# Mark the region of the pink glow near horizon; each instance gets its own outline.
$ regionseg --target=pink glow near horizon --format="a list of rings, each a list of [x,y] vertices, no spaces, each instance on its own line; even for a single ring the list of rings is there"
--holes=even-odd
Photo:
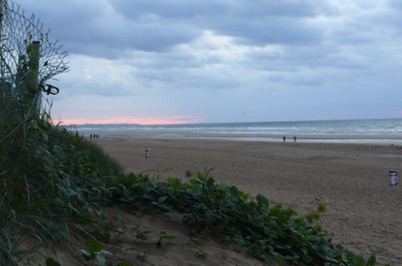
[[[70,125],[75,124],[73,125],[88,124],[136,124],[145,125],[178,124],[199,123],[203,121],[203,118],[198,117],[178,116],[179,117],[175,117],[157,118],[159,117],[144,118],[124,117],[105,119],[80,119],[82,118],[74,119],[75,118],[69,119],[62,119],[58,121],[53,121],[56,123],[60,123],[63,125]]]

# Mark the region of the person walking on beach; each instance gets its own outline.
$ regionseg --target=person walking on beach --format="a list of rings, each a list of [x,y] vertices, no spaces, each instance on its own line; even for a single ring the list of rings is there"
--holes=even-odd
[[[145,154],[145,158],[147,158],[151,156],[151,149],[147,148],[146,147]]]
[[[293,139],[294,139],[294,141],[295,143],[297,139],[295,135]]]
[[[283,142],[287,141],[286,140],[286,136],[283,136]]]

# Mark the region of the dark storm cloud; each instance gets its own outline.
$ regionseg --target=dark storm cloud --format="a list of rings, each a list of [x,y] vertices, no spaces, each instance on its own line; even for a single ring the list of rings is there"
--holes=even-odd
[[[321,37],[320,32],[313,26],[308,24],[308,20],[317,15],[315,7],[310,4],[310,1],[293,2],[289,1],[252,1],[253,5],[246,2],[239,2],[242,4],[233,5],[231,11],[224,14],[222,18],[216,17],[218,23],[210,24],[211,28],[215,28],[218,33],[237,37],[246,43],[259,45],[270,44],[283,44],[287,45],[308,44],[319,42]]]
[[[174,21],[186,24],[191,24],[196,28],[203,30],[211,30],[223,35],[228,35],[238,37],[244,41],[251,43],[261,44],[272,43],[300,43],[304,44],[317,41],[320,37],[319,32],[313,27],[308,26],[306,23],[300,22],[300,19],[314,17],[317,13],[314,6],[308,1],[301,2],[287,1],[192,1],[185,0],[177,1],[115,1],[113,3],[117,11],[125,16],[127,20],[134,21],[140,24],[143,19],[154,19],[162,24]]]
[[[163,18],[155,17],[143,13],[139,16],[131,15],[132,11],[138,10],[141,5],[129,6],[121,9],[129,13],[126,15],[120,12],[112,6],[103,1],[75,1],[71,0],[62,2],[56,1],[49,1],[39,0],[34,3],[27,0],[20,0],[19,3],[23,4],[23,8],[29,12],[33,12],[47,25],[51,25],[52,31],[57,32],[61,39],[69,49],[71,53],[91,54],[92,56],[117,57],[119,52],[129,49],[133,49],[159,52],[167,49],[177,44],[190,41],[196,36],[196,31],[192,25],[177,23],[174,21],[165,22]]]
[[[33,12],[44,21],[51,26],[54,31],[61,35],[62,40],[72,53],[91,54],[95,56],[116,57],[120,51],[130,49],[148,51],[163,52],[178,44],[191,42],[205,30],[210,30],[223,35],[233,36],[246,43],[261,45],[269,43],[291,44],[308,44],[319,42],[321,36],[318,30],[304,22],[303,18],[310,18],[316,15],[315,7],[307,1],[298,2],[290,1],[252,1],[252,3],[241,1],[199,1],[179,0],[175,1],[123,0],[99,1],[90,0],[86,1],[55,1],[39,0],[35,1],[19,0],[26,10]]]

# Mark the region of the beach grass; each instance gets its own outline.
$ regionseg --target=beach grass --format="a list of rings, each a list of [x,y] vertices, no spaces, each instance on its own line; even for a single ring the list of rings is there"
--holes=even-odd
[[[8,108],[2,108],[0,115],[0,172],[1,184],[0,188],[1,202],[0,221],[2,225],[0,236],[0,261],[5,265],[16,265],[21,262],[30,263],[33,252],[41,247],[52,248],[54,243],[58,241],[68,242],[71,238],[71,233],[80,231],[78,224],[83,220],[90,220],[92,215],[91,206],[86,199],[81,197],[77,184],[81,176],[87,176],[92,174],[104,175],[111,172],[121,170],[117,165],[96,147],[89,148],[84,139],[76,134],[72,134],[61,127],[52,125],[47,115],[39,117],[21,112],[12,106]]]

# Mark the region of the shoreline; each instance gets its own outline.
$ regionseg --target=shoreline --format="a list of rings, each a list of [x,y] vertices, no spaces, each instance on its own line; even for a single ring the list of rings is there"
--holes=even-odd
[[[227,141],[240,141],[263,142],[283,142],[283,135],[275,134],[250,134],[232,133],[234,134],[226,133],[193,133],[171,132],[146,132],[126,131],[122,131],[97,131],[93,133],[105,137],[134,136],[141,138],[155,138],[178,139],[198,139]],[[328,143],[351,144],[398,145],[402,145],[402,135],[310,135],[302,134],[304,135],[286,135],[286,143],[294,142],[301,143]],[[78,133],[88,138],[93,132],[87,131],[79,131]],[[294,141],[294,137],[296,137],[296,141]]]

